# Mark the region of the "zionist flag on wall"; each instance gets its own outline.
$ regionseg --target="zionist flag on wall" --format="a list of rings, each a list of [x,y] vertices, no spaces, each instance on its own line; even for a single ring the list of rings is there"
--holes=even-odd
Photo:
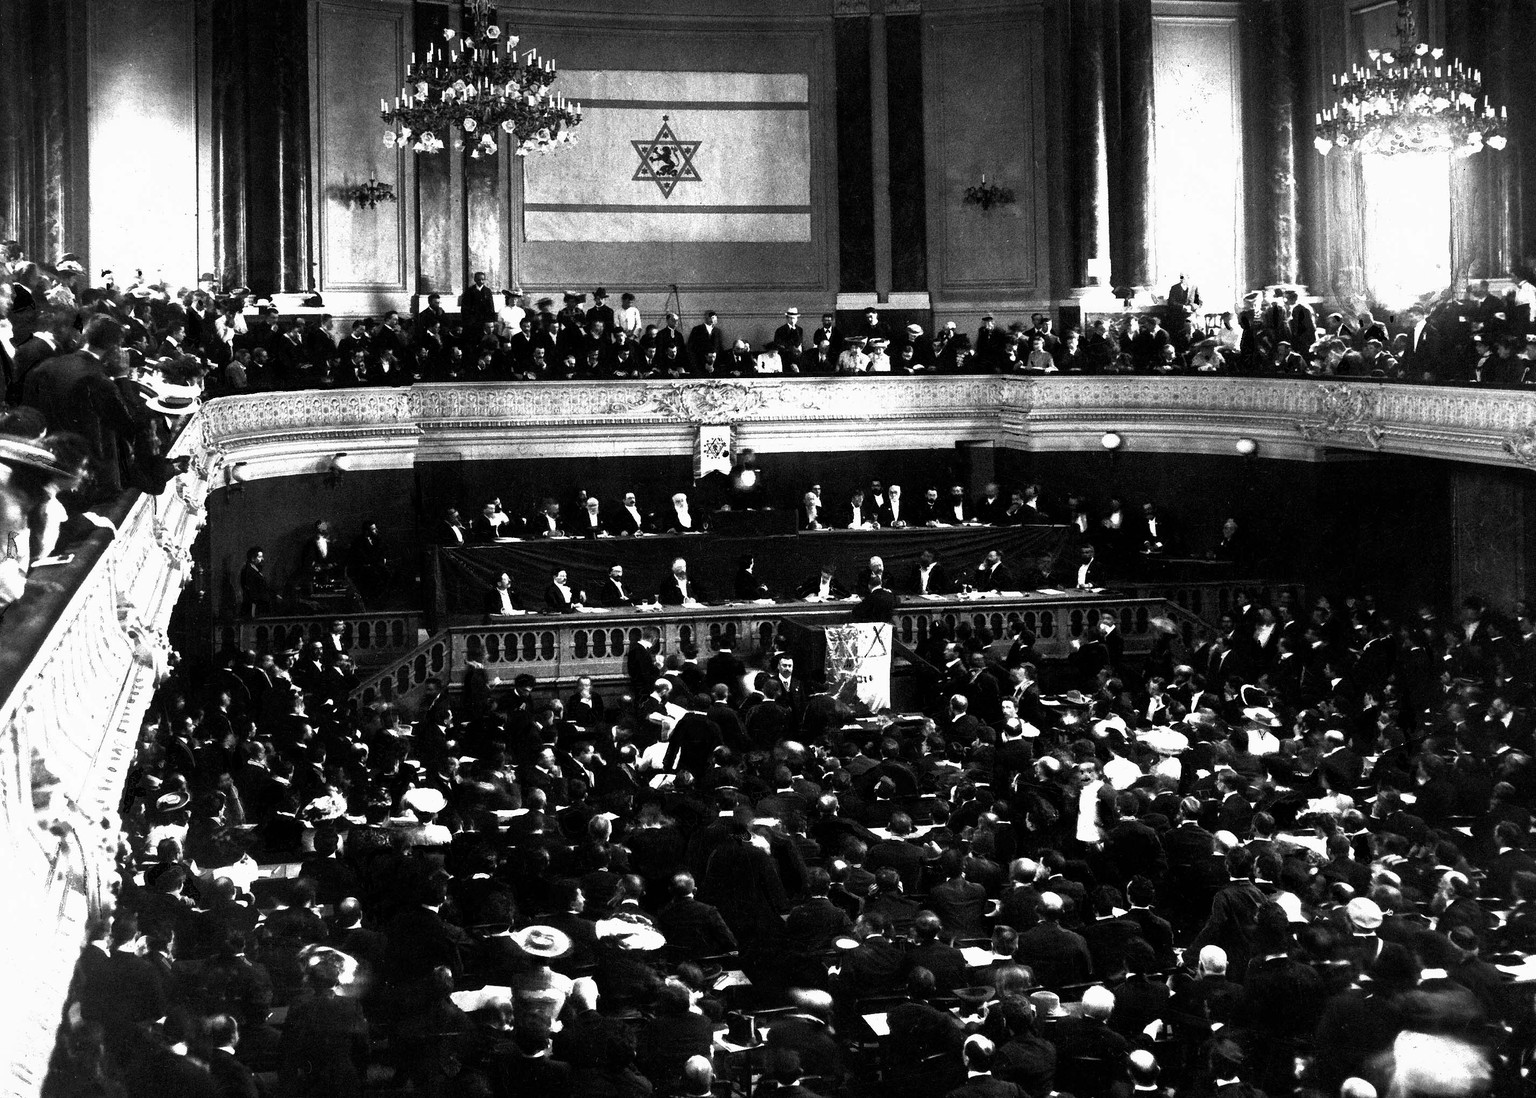
[[[796,73],[566,71],[559,74],[559,94],[582,103],[583,122],[575,132],[575,143],[546,158],[536,154],[525,158],[524,233],[529,241],[574,241],[801,242],[810,240],[810,129],[807,76]]]

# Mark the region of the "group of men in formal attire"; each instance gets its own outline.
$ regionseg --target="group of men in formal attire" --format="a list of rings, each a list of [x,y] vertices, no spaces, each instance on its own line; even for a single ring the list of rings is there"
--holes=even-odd
[[[91,927],[55,1071],[102,1070],[137,1096],[171,1080],[186,1093],[247,1095],[267,1071],[285,1094],[356,1093],[362,1078],[504,1095],[676,1094],[728,1069],[729,1011],[765,1009],[761,1081],[801,1094],[1018,1095],[1508,1093],[1533,1036],[1530,1004],[1494,965],[1536,946],[1536,861],[1525,850],[1536,792],[1531,705],[1536,671],[1536,613],[1523,603],[1508,622],[1475,599],[1444,623],[1429,606],[1398,620],[1364,599],[1302,598],[1245,596],[1198,647],[1129,659],[1110,619],[1099,623],[1092,660],[1042,666],[1031,633],[938,622],[923,652],[938,674],[924,716],[863,722],[780,642],[761,652],[724,633],[709,652],[663,652],[653,629],[626,647],[616,690],[518,680],[502,693],[473,659],[456,697],[433,687],[414,709],[355,712],[326,690],[327,647],[281,665],[240,653],[215,673],[181,664],[158,696],[123,804],[130,861],[114,921]],[[242,858],[301,862],[297,879],[261,890]]]

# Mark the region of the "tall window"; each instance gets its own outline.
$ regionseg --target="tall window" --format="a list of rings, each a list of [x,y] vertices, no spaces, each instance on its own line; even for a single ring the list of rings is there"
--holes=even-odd
[[[1449,158],[1443,154],[1402,154],[1391,156],[1362,156],[1362,173],[1366,207],[1365,244],[1368,282],[1372,297],[1387,308],[1402,309],[1423,295],[1446,287],[1450,281],[1450,241],[1451,227]]]

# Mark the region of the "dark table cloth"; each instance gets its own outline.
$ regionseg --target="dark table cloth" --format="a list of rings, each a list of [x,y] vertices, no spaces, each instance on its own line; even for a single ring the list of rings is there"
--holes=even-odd
[[[592,539],[569,538],[508,542],[432,550],[428,578],[433,587],[431,603],[439,617],[483,617],[486,596],[500,572],[507,571],[525,609],[542,610],[545,590],[555,567],[567,568],[572,589],[586,590],[594,599],[612,564],[623,564],[626,587],[638,600],[649,601],[659,590],[675,557],[686,558],[693,596],[703,602],[732,600],[741,556],[754,554],[758,578],[778,597],[788,597],[827,560],[836,564],[838,580],[851,589],[871,556],[882,557],[888,584],[900,586],[913,570],[923,549],[932,548],[950,578],[975,569],[989,550],[998,549],[1006,565],[1017,575],[1036,557],[1050,556],[1053,564],[1073,533],[1072,527],[1037,525],[1020,527],[953,527],[863,531],[815,531],[789,535],[739,538],[704,534]]]

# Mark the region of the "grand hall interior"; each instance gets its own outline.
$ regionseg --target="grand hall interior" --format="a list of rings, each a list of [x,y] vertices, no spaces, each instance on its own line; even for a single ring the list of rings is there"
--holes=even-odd
[[[1536,94],[1536,0],[222,0],[0,0],[0,929],[7,1094],[89,1098],[1496,1098],[1536,1089]]]

